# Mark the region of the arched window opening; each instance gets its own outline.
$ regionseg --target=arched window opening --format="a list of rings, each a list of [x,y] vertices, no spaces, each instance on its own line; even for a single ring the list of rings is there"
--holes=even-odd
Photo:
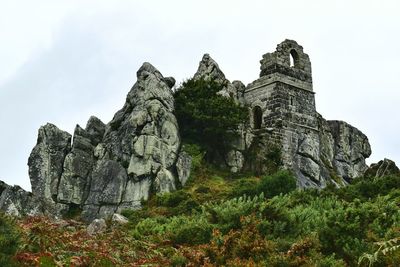
[[[297,67],[298,65],[298,63],[299,57],[297,53],[293,48],[290,52],[290,67]]]
[[[253,109],[253,125],[254,129],[261,129],[262,121],[262,111],[260,107],[259,106],[255,106]]]

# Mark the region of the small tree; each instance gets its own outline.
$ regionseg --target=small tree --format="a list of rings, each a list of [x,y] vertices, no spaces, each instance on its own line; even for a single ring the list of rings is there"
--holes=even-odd
[[[198,144],[204,148],[209,156],[212,156],[219,152],[225,152],[232,142],[238,135],[237,130],[239,125],[247,120],[248,116],[248,109],[235,103],[234,99],[222,96],[216,93],[223,89],[223,85],[214,81],[199,80],[189,79],[178,88],[174,95],[176,115],[180,128],[180,132],[182,137],[185,142],[194,143]]]

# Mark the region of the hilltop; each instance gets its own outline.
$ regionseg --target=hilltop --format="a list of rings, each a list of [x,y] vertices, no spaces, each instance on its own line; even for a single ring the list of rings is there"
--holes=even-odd
[[[326,120],[316,111],[310,59],[301,46],[291,39],[277,45],[276,51],[262,55],[259,79],[245,86],[241,81],[229,81],[209,53],[203,56],[193,77],[176,87],[174,77],[165,77],[151,63],[144,63],[137,72],[137,80],[129,92],[124,105],[107,124],[94,116],[90,117],[85,128],[77,124],[73,136],[50,123],[39,128],[37,142],[28,159],[32,192],[0,182],[0,209],[17,220],[14,228],[8,217],[0,216],[5,240],[11,245],[6,259],[15,254],[14,260],[27,265],[47,261],[51,264],[86,266],[93,265],[107,266],[137,264],[208,266],[216,265],[239,266],[259,265],[282,266],[353,266],[365,254],[365,258],[377,250],[375,242],[393,240],[383,245],[389,249],[398,242],[400,172],[395,163],[386,159],[370,166],[364,161],[372,154],[367,136],[355,127],[340,120]],[[394,258],[368,259],[372,262],[391,264],[399,262],[396,253]],[[78,244],[76,240],[88,240],[86,245]],[[23,243],[22,248],[11,249],[18,243]],[[100,245],[104,240],[109,246]]]

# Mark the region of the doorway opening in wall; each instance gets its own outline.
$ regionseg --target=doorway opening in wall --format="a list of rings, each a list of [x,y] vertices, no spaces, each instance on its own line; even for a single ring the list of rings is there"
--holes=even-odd
[[[290,56],[289,54],[290,60],[290,67],[297,67],[298,65],[298,59],[299,57],[297,52],[295,51],[297,50],[292,49],[290,52]]]
[[[262,123],[262,112],[261,107],[257,106],[256,105],[253,109],[253,128],[256,129],[261,129]]]

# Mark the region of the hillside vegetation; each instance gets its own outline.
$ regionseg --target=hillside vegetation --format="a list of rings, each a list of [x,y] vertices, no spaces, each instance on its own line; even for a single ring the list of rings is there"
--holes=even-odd
[[[87,235],[84,224],[75,221],[55,222],[45,218],[27,218],[16,222],[2,216],[0,220],[0,236],[1,266],[69,266],[186,266],[357,266],[360,262],[360,266],[400,266],[400,251],[396,246],[400,238],[400,215],[399,211],[400,197],[400,177],[396,176],[377,178],[359,178],[353,184],[341,189],[330,187],[323,190],[295,190],[294,179],[290,173],[282,171],[268,176],[256,177],[239,175],[235,177],[225,172],[216,170],[201,160],[194,170],[189,184],[182,189],[175,192],[153,197],[144,206],[143,210],[123,212],[131,220],[127,226],[110,226],[107,232],[94,236]]]
[[[177,101],[177,116],[179,121],[183,120],[190,129],[183,127],[184,150],[192,156],[192,173],[186,185],[175,192],[156,195],[144,202],[141,210],[126,210],[122,212],[130,221],[124,225],[114,225],[109,220],[106,232],[91,236],[87,233],[85,224],[77,220],[79,214],[69,214],[70,219],[54,220],[43,217],[28,217],[17,220],[0,213],[0,266],[322,266],[400,266],[400,176],[395,175],[377,178],[371,177],[359,177],[347,186],[339,189],[331,185],[323,189],[296,189],[296,178],[288,171],[271,169],[270,173],[259,175],[248,173],[233,174],[210,163],[207,153],[212,153],[212,147],[224,149],[227,144],[223,141],[232,138],[231,134],[222,135],[223,139],[214,139],[213,135],[220,135],[222,127],[227,130],[234,129],[243,118],[241,108],[237,106],[227,120],[220,126],[211,118],[222,116],[227,107],[237,105],[232,101],[215,97],[218,87],[214,87],[212,96],[202,92],[181,91],[175,96],[183,101]],[[192,106],[184,108],[178,103],[191,104],[187,98],[191,93],[196,98],[207,98],[212,104],[206,114],[200,115],[201,107]],[[183,85],[197,87],[203,83],[190,81]]]

